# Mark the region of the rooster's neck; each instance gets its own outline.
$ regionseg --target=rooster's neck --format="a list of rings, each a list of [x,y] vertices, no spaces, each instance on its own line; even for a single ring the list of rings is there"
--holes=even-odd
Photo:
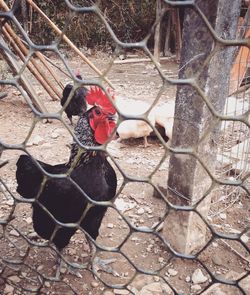
[[[73,169],[81,165],[85,165],[91,161],[97,154],[97,152],[92,150],[86,150],[79,147],[78,144],[74,143],[73,143],[71,147],[71,153],[69,161],[67,164],[68,167]]]
[[[89,111],[80,116],[80,117],[74,130],[74,134],[81,144],[87,147],[90,147],[96,146],[100,145],[96,142],[92,128],[90,127],[88,115]],[[68,166],[73,166],[75,167],[80,165],[78,164],[85,164],[89,162],[97,154],[95,151],[91,150],[87,150],[81,149],[77,143],[73,142],[71,146],[71,152],[69,162],[68,161]]]
[[[76,137],[82,145],[90,147],[99,145],[96,141],[94,135],[94,133],[91,127],[90,126],[88,115],[89,115],[89,111],[87,112],[82,114],[80,117],[74,130],[74,133]]]

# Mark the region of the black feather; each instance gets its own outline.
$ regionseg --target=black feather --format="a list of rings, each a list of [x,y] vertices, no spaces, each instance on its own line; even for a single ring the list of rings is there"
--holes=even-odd
[[[91,207],[87,212],[83,212],[87,207],[88,201],[75,185],[70,181],[69,177],[65,178],[49,178],[40,190],[44,177],[43,173],[29,155],[21,155],[17,162],[16,178],[17,182],[17,191],[23,198],[34,198],[33,207],[33,226],[38,235],[45,239],[50,240],[56,245],[59,250],[65,247],[69,242],[71,237],[75,232],[77,228],[62,227],[57,230],[55,235],[53,236],[54,231],[56,227],[56,222],[40,204],[44,206],[56,220],[62,223],[80,223],[80,225],[94,240],[98,236],[99,230],[102,220],[107,208],[99,205]],[[113,199],[116,193],[117,181],[116,174],[114,170],[107,160],[103,152],[84,151],[81,156],[77,164],[70,174],[70,178],[91,198],[96,201],[108,201]],[[92,144],[94,140],[93,132],[88,123],[88,114],[90,110],[82,115],[80,122],[84,136],[85,143]],[[67,174],[70,162],[53,166],[40,161],[37,161],[45,171],[51,174]],[[84,213],[84,218],[82,219]]]
[[[65,112],[67,115],[72,124],[72,116],[78,116],[87,109],[86,98],[88,91],[86,87],[81,87],[77,89],[76,89],[69,103],[65,109]],[[73,85],[72,84],[68,84],[64,87],[61,101],[61,105],[64,106],[70,94],[73,87]],[[78,80],[83,78],[79,75],[77,75]]]

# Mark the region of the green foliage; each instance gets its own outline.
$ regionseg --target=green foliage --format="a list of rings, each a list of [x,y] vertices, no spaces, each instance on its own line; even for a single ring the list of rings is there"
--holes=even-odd
[[[149,32],[155,19],[155,1],[143,0],[104,0],[100,2],[99,7],[117,37],[124,42],[133,42],[142,40]],[[112,39],[106,27],[97,15],[92,13],[87,13],[74,15],[67,6],[64,1],[58,0],[46,0],[42,1],[39,1],[38,5],[49,18],[62,30],[70,17],[71,20],[65,32],[68,37],[77,45],[91,47],[112,45]],[[30,33],[37,43],[48,44],[55,40],[56,36],[51,28],[36,11],[33,11],[32,28]],[[70,1],[77,6],[90,6],[91,1],[77,0],[79,1]]]

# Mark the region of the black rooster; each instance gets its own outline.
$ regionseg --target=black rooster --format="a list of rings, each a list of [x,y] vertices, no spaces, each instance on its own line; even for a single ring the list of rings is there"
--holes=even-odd
[[[116,193],[117,181],[116,174],[114,170],[107,160],[103,151],[97,151],[80,149],[77,143],[73,142],[69,162],[64,164],[52,165],[37,161],[46,172],[52,174],[69,174],[67,178],[50,178],[44,183],[44,175],[29,155],[21,155],[17,162],[16,178],[17,180],[17,191],[22,197],[36,200],[32,203],[33,209],[33,226],[38,235],[54,243],[60,252],[69,242],[71,237],[76,231],[76,227],[69,227],[61,226],[57,227],[54,218],[61,223],[78,223],[93,239],[97,238],[101,223],[107,208],[101,205],[87,206],[89,203],[85,197],[76,186],[72,183],[71,178],[93,201],[108,201],[113,199]],[[97,104],[85,113],[82,113],[75,129],[75,135],[82,144],[86,146],[97,146],[106,142],[115,126],[113,118],[115,110],[105,95],[100,89],[92,88],[86,97],[90,105]]]
[[[88,92],[87,88],[82,86],[75,90],[75,91],[69,103],[65,109],[65,112],[70,121],[71,125],[73,125],[72,118],[72,116],[80,116],[82,112],[85,112],[87,108],[86,100],[86,96]],[[61,105],[64,106],[73,88],[73,85],[69,83],[64,87],[61,100]],[[77,78],[82,80],[82,76],[80,74],[79,70],[77,70],[76,75]]]

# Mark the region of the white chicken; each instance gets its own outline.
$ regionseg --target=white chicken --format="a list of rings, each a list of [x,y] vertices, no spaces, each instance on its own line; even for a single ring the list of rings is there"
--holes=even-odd
[[[170,142],[172,138],[172,132],[174,120],[175,105],[175,101],[173,100],[171,100],[155,107],[154,110],[155,120],[156,124],[156,128],[157,128],[157,124],[165,129],[165,134],[169,139]]]
[[[147,138],[153,130],[145,121],[141,120],[125,120],[119,125],[117,129],[117,133],[120,139],[137,138],[144,137],[144,147],[148,146]],[[141,115],[147,111],[150,107],[149,103],[143,101],[128,99],[122,99],[116,98],[116,105],[119,111],[120,111],[125,115],[131,116]],[[148,119],[153,126],[155,125],[155,115],[154,110],[151,110],[148,116]]]

